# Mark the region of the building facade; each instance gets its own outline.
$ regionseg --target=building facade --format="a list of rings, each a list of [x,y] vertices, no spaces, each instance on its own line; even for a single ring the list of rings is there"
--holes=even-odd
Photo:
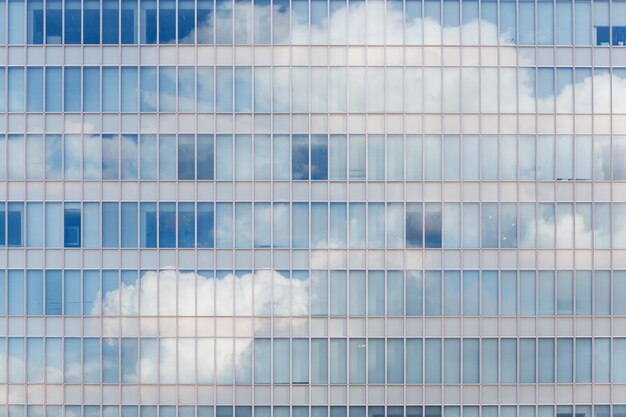
[[[115,0],[0,0],[0,417],[626,417],[626,0]]]

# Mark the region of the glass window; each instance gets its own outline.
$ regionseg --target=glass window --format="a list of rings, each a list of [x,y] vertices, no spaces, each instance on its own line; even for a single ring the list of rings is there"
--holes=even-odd
[[[24,315],[25,310],[24,307],[25,300],[24,277],[24,270],[8,270],[8,307],[7,311],[9,315]]]
[[[329,247],[334,248],[345,248],[347,245],[347,215],[346,211],[347,205],[344,203],[330,203],[330,224]]]
[[[554,383],[554,339],[539,339],[539,343],[537,352],[538,362],[537,366],[538,374],[538,383]]]
[[[138,92],[140,92],[137,68],[127,67],[121,67],[121,112],[138,112]],[[141,69],[142,78],[141,89],[148,88],[149,82],[151,80],[143,80],[144,75],[149,78],[153,75],[149,71]],[[148,98],[144,99],[144,94],[149,94],[146,90],[141,92],[142,111],[147,111],[150,107],[148,104]],[[128,0],[122,0],[124,5]]]
[[[611,279],[609,271],[596,271],[594,281],[596,286],[592,292],[591,271],[577,271],[576,274],[577,285],[576,290],[577,304],[577,314],[584,315],[591,315],[591,304],[592,294],[594,295],[595,315],[609,315],[611,310]],[[621,272],[615,272],[615,276],[614,291],[619,291],[620,280]],[[622,296],[617,296],[616,300],[619,298]],[[580,313],[578,310],[580,306]]]
[[[423,284],[422,273],[419,271],[406,271],[406,316],[418,316],[422,315],[423,307]]]
[[[195,179],[195,143],[193,135],[179,135],[178,140],[178,180],[188,180]]]
[[[214,218],[213,203],[198,203],[197,208],[197,246],[200,248],[210,248],[214,246],[214,236],[213,232],[214,226]]]
[[[550,0],[539,0],[537,3],[537,20],[538,40],[538,44],[543,45],[552,45],[554,42],[554,3]]]
[[[64,175],[65,179],[82,179],[81,160],[81,147],[82,143],[80,135],[65,135],[63,138],[64,146],[63,150],[64,162]],[[109,160],[114,157],[110,154],[105,154],[108,158],[103,159],[103,163],[109,163]],[[117,164],[117,153],[116,151],[114,163]],[[110,142],[106,142],[107,146]],[[106,149],[112,151],[114,149]]]
[[[324,135],[311,135],[311,180],[328,180],[328,136]],[[344,139],[344,152],[343,156],[344,158],[343,162],[344,170],[345,171],[345,137]],[[344,173],[344,179],[345,177],[345,172]]]
[[[157,137],[154,135],[141,135],[139,140],[140,150],[140,179],[147,180],[156,179],[157,168],[158,164],[157,153]]]
[[[573,295],[574,291],[573,274],[571,271],[558,271],[557,276],[557,315],[569,316],[573,315]]]
[[[216,112],[225,112],[229,113],[233,111],[233,71],[231,67],[217,67],[216,72],[216,79],[215,83],[216,93]]]
[[[64,271],[63,292],[63,314],[68,315],[81,315],[81,280],[80,271],[69,271]],[[46,288],[50,284],[54,284],[55,276],[55,271],[46,271]],[[48,302],[48,298],[46,295],[46,309],[50,306],[53,310],[55,306],[54,302],[61,303],[61,297],[59,292],[55,298],[50,300],[50,304]],[[60,303],[59,305],[57,310],[60,315]],[[62,284],[57,284],[59,291]],[[60,271],[58,271],[59,277],[60,275]]]
[[[195,14],[195,6],[193,1],[187,0],[182,0],[178,2],[178,42],[186,44],[194,42]],[[175,15],[176,10],[173,10],[173,14]]]
[[[137,203],[127,202],[121,202],[121,247],[126,248],[134,248],[138,247],[138,241],[137,237],[138,229],[138,224]]]
[[[32,203],[28,202],[26,208],[27,223],[28,227],[27,229],[26,244],[29,247],[43,247],[43,203]],[[4,225],[3,223],[1,234],[2,234],[0,246],[3,246],[4,240]],[[0,222],[4,223],[4,208],[2,208],[2,213],[0,217]]]
[[[212,180],[214,177],[214,139],[213,135],[197,135],[197,170],[196,175],[198,180]]]
[[[100,1],[96,0],[84,0],[83,7],[84,14],[83,17],[83,44],[96,44],[100,43]]]
[[[445,360],[444,373],[444,383],[457,384],[461,382],[461,343],[460,339],[445,339],[444,344],[444,356]]]
[[[44,304],[43,293],[43,271],[29,270],[26,277],[27,281],[26,298],[26,315],[43,315],[43,308]],[[60,297],[58,301],[60,308]]]
[[[384,203],[368,203],[368,217],[367,215],[368,222],[368,247],[373,248],[381,248],[385,247],[385,224],[384,219],[385,211],[385,207]]]
[[[442,339],[432,339],[425,339],[424,344],[425,365],[424,370],[424,382],[429,383],[440,384],[442,381],[442,377],[441,373],[442,369]]]
[[[441,272],[435,271],[426,271],[425,276],[424,292],[425,315],[430,316],[441,316],[442,310],[442,291]]]
[[[119,247],[119,212],[118,214],[119,204],[115,202],[102,202],[102,247],[116,248]]]
[[[424,159],[424,179],[429,180],[437,180],[441,179],[441,165],[442,161],[441,138],[440,136],[425,136],[424,141],[424,154],[429,156]]]
[[[240,248],[252,248],[252,203],[235,203],[235,247]],[[179,236],[181,233],[181,228],[186,227],[181,223],[180,212],[180,207],[183,203],[179,207]],[[193,247],[193,235],[187,247]],[[193,210],[189,221],[193,222]],[[181,242],[179,238],[179,247]]]
[[[235,67],[235,112],[251,112],[252,108],[252,72],[250,67]]]
[[[557,45],[572,45],[572,4],[571,0],[556,0],[556,40]]]
[[[366,172],[365,155],[366,155],[365,146],[366,145],[365,136],[361,135],[351,135],[349,138],[349,180],[364,180]]]
[[[76,248],[81,247],[81,212],[80,203],[65,203],[64,208],[64,247],[69,248]]]
[[[4,27],[8,27],[8,44],[25,44],[25,29],[24,25],[25,21],[24,17],[25,9],[25,2],[21,0],[8,0],[8,14],[7,25]]]
[[[290,179],[290,163],[291,159],[290,146],[290,139],[288,135],[275,135],[273,138],[273,180],[286,180]]]
[[[11,337],[7,338],[8,352],[7,364],[8,372],[8,383],[25,383],[25,357],[24,338]],[[20,413],[23,417],[23,408],[16,406],[10,406],[8,415],[12,417],[20,415],[16,412],[15,408],[19,409],[22,412]]]
[[[500,315],[504,316],[517,316],[517,276],[515,271],[501,271],[501,293],[500,297],[501,309]]]
[[[368,276],[368,316],[384,316],[385,312],[385,275],[384,271],[369,271]]]
[[[143,44],[152,44],[156,43],[157,37],[157,9],[155,0],[140,0],[140,19],[141,23],[140,32],[140,42]]]
[[[309,248],[309,203],[292,203],[292,248]]]
[[[46,203],[46,210],[45,214],[46,218],[45,235],[45,243],[46,247],[61,247],[62,245],[63,234],[62,223],[62,209],[60,203]]]
[[[389,135],[387,138],[387,180],[404,180],[404,145],[403,137],[400,135]]]
[[[484,203],[482,206],[482,247],[487,248],[498,248],[498,203]]]
[[[102,0],[102,44],[119,44],[119,20],[120,16],[119,5],[119,1],[113,0]],[[133,23],[126,21],[126,13],[124,13],[123,18],[125,19],[124,23]],[[123,27],[123,31],[127,31],[128,27]],[[126,3],[126,0],[122,0],[123,3]],[[135,2],[135,8],[136,6],[136,0]]]
[[[334,383],[345,384],[347,379],[347,352],[346,339],[330,339],[330,384]],[[362,376],[362,380],[359,378],[359,383],[365,383],[365,341],[361,339],[350,339],[350,381],[352,382],[353,363],[359,366],[359,377]],[[358,342],[356,352],[353,348],[353,341]]]
[[[254,135],[254,178],[257,180],[267,180],[271,179],[271,139],[270,135]]]
[[[102,112],[119,112],[119,69],[116,67],[102,67]],[[104,5],[111,2],[110,0],[104,0]],[[114,4],[117,8],[117,3]]]
[[[212,112],[214,108],[214,72],[213,68],[201,67],[197,67],[197,108],[198,112]]]
[[[385,382],[385,339],[376,339],[370,338],[368,341],[368,378],[367,382],[370,384],[380,384]]]
[[[100,203],[83,203],[83,246],[87,248],[96,248],[100,246]],[[46,204],[46,222],[47,222],[47,206]],[[48,230],[48,222],[46,224],[46,233]],[[46,243],[48,239],[47,233],[46,235]],[[59,218],[60,216],[60,208],[59,210]]]
[[[140,112],[156,112],[157,92],[157,72],[155,67],[140,67]],[[142,8],[144,3],[152,0],[141,0]],[[124,78],[123,80],[123,89],[124,87]]]
[[[349,278],[349,314],[352,316],[365,316],[366,306],[366,289],[365,285],[366,279],[364,271],[350,271]]]
[[[23,135],[8,135],[7,139],[7,154],[8,158],[7,165],[7,175],[9,179],[24,179],[25,175],[25,143]]]
[[[159,98],[158,102],[159,106],[159,112],[176,112],[176,81],[177,77],[176,72],[176,68],[168,67],[159,67],[159,83],[158,88],[159,94]],[[160,1],[159,4],[167,4],[167,1]]]
[[[387,315],[394,316],[400,316],[404,314],[404,274],[400,271],[387,271],[387,295],[386,299],[387,307]]]
[[[138,140],[137,135],[121,135],[121,179],[136,180],[138,177]]]
[[[480,364],[479,343],[479,339],[471,339],[467,338],[463,340],[463,383],[478,383],[479,381]]]
[[[254,382],[258,384],[266,383],[270,383],[270,378],[271,370],[270,366],[271,362],[270,352],[271,348],[270,339],[256,338],[254,345]]]
[[[159,180],[176,179],[176,137],[173,135],[159,135]]]
[[[576,271],[576,315],[581,316],[590,316],[592,311],[591,306],[592,284],[591,271]],[[609,296],[610,298],[610,291]]]
[[[27,112],[43,112],[43,68],[29,67],[27,70]],[[31,3],[29,2],[29,8]]]
[[[569,383],[573,382],[573,340],[568,338],[557,339],[557,383]]]
[[[6,68],[0,68],[0,111],[6,111],[6,100],[7,96],[6,93],[7,89],[6,82]],[[0,2],[0,22],[2,22],[2,14],[4,11],[2,8],[2,2]],[[3,33],[0,33],[0,43],[2,43],[1,40]]]
[[[311,248],[326,248],[328,245],[328,207],[326,203],[311,203]]]
[[[63,84],[61,81],[61,68],[46,67],[46,112],[61,112],[61,105],[63,97]],[[51,24],[48,21],[48,26]]]
[[[501,383],[517,383],[517,339],[502,339],[501,344]]]
[[[268,67],[254,67],[254,108],[255,112],[262,112],[266,113],[271,111],[271,100],[272,96],[271,91],[271,69]]]
[[[212,1],[205,0],[201,0],[197,2],[196,30],[197,34],[197,43],[202,44],[213,43],[213,30],[214,26],[213,21],[214,7]],[[191,42],[193,42],[192,38]]]
[[[385,180],[385,138],[381,135],[370,135],[367,139],[368,148],[367,151],[368,157],[367,176],[369,180]]]
[[[289,203],[274,203],[273,206],[273,246],[276,248],[288,248],[290,243],[290,228]]]
[[[479,275],[478,271],[463,271],[463,316],[480,316],[480,296]]]
[[[426,203],[424,217],[425,231],[424,246],[427,248],[442,248],[442,226],[441,205],[438,203]]]
[[[482,316],[498,316],[498,293],[499,295],[498,286],[498,271],[482,271]]]
[[[443,140],[444,150],[444,180],[460,180],[461,161],[460,140],[459,135],[446,135]]]
[[[48,0],[46,3],[46,44],[60,44],[62,41],[62,32],[63,28],[62,21],[62,0]]]
[[[536,370],[536,352],[535,339],[520,339],[519,344],[519,356],[520,360],[519,375],[519,383],[534,383],[536,380],[535,374]]]
[[[443,227],[444,233],[444,247],[449,248],[456,248],[460,247],[461,231],[461,212],[460,205],[456,203],[444,203],[444,217],[443,215],[444,223]]]
[[[422,383],[423,368],[422,355],[422,339],[406,339],[406,383]]]
[[[309,180],[309,138],[305,135],[293,135],[292,138],[292,180]]]
[[[612,369],[613,373],[613,382],[619,382],[621,383],[626,381],[626,338],[617,338],[613,340],[613,365]]]
[[[7,219],[7,245],[10,247],[19,247],[23,246],[24,220],[24,203],[9,202],[7,205],[8,206]]]
[[[444,276],[444,316],[460,316],[461,310],[461,277],[459,271],[445,271]]]
[[[43,349],[43,338],[39,337],[31,337],[27,339],[27,381],[31,383],[42,383],[44,374]],[[43,406],[28,406],[28,417],[43,417]]]
[[[25,80],[23,67],[8,67],[8,81],[7,85],[8,89],[8,112],[24,112],[25,108],[24,86]],[[10,0],[9,4],[17,3],[17,0]]]
[[[480,205],[477,203],[463,203],[462,207],[463,209],[463,223],[462,221],[463,229],[463,247],[468,248],[478,248],[480,244],[480,220],[479,222],[480,214]]]
[[[349,247],[352,248],[365,248],[366,230],[366,203],[351,203],[349,206],[349,240],[350,238]]]
[[[164,248],[172,248],[176,246],[176,207],[175,203],[159,203],[159,247]]]
[[[102,135],[102,178],[106,180],[119,180],[119,135]]]
[[[43,4],[43,0],[32,0],[27,2],[27,44],[43,44],[43,39],[44,25]],[[0,14],[0,23],[1,21],[4,28],[5,26],[5,11],[3,10]],[[0,43],[5,43],[3,35],[0,35]],[[4,0],[0,7],[4,8]]]
[[[191,112],[195,110],[196,106],[196,102],[195,98],[196,92],[196,76],[194,68],[184,67],[186,68],[178,68],[178,112]]]
[[[498,343],[498,339],[481,339],[482,345],[482,384],[492,384],[498,382],[498,365],[499,361]]]

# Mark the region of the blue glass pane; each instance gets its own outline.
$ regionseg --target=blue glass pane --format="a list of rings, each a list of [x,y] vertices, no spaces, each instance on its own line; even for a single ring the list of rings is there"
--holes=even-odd
[[[27,44],[43,44],[44,24],[43,0],[29,0],[27,3]]]
[[[45,310],[47,315],[61,315],[63,303],[62,300],[63,288],[61,271],[46,271],[45,280]],[[71,290],[67,289],[66,292],[71,294]]]
[[[190,43],[194,43],[195,27],[195,6],[193,0],[178,0],[178,43],[185,44]]]
[[[81,43],[81,0],[65,0],[64,9],[64,24],[65,28],[64,33],[64,43],[69,44],[77,44]]]
[[[62,0],[46,0],[46,44],[58,44],[62,43],[63,25],[62,4]]]
[[[119,21],[120,17],[119,4],[119,0],[102,0],[102,44],[118,44],[120,39],[119,34]]]
[[[100,0],[84,0],[83,6],[84,10],[83,21],[83,44],[96,44],[100,43]]]

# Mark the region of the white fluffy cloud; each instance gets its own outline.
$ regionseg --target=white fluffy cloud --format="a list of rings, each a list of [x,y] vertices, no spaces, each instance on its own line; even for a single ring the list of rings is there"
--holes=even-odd
[[[132,316],[159,316],[163,317],[182,316],[274,316],[301,316],[307,314],[309,299],[309,280],[290,279],[276,271],[264,270],[234,274],[230,273],[216,278],[190,272],[181,272],[174,270],[146,271],[137,282],[130,284],[122,283],[119,289],[105,293],[93,307],[92,313],[97,314],[101,310],[105,316],[115,315]]]

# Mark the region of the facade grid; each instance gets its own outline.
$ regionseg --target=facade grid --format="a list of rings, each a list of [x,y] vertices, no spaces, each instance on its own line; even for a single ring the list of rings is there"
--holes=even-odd
[[[603,0],[0,0],[0,417],[626,417],[626,0]]]

